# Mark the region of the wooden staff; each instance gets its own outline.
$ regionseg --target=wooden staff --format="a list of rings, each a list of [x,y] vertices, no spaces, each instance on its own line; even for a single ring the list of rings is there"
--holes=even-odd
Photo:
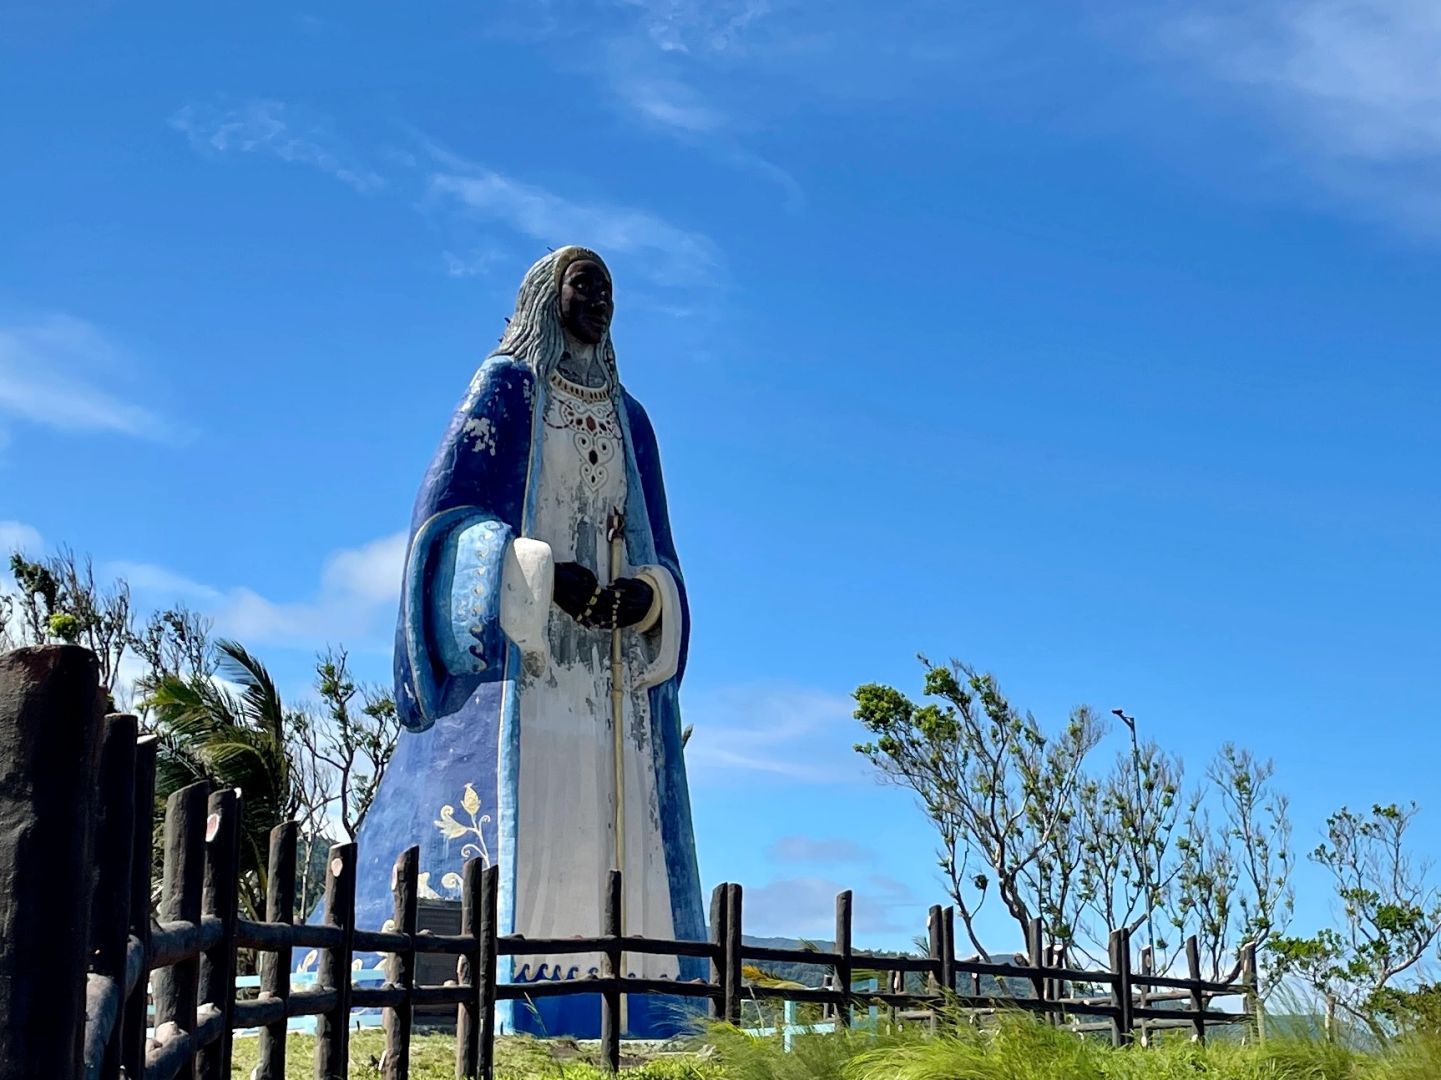
[[[621,629],[617,624],[612,630],[610,663],[613,736],[615,866],[620,875],[623,890],[625,873],[623,722],[624,676]],[[610,546],[609,580],[612,585],[622,576],[624,552],[624,512],[615,507],[607,518],[607,536]],[[620,1001],[620,1029],[623,1034],[628,1024],[628,998],[622,994]],[[617,934],[624,934],[624,896],[617,897]],[[625,974],[624,953],[617,954],[615,976],[622,979]]]
[[[617,626],[612,630],[610,663],[611,673],[611,696],[613,727],[613,759],[615,794],[614,808],[615,860],[616,869],[625,872],[624,822],[623,705],[623,666],[621,629]],[[622,575],[624,513],[617,507],[611,511],[607,521],[607,536],[610,546],[610,582],[612,586]]]

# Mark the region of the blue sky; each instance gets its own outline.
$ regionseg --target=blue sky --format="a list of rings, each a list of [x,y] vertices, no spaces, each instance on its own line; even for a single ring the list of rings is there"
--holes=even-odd
[[[696,620],[684,700],[703,876],[747,882],[756,931],[821,933],[840,883],[856,887],[863,942],[903,943],[939,897],[925,824],[901,792],[877,788],[853,760],[849,691],[864,680],[918,687],[917,651],[994,669],[1013,699],[1054,724],[1075,704],[1125,708],[1197,774],[1226,739],[1275,758],[1306,850],[1332,808],[1395,799],[1435,800],[1438,608],[1441,203],[1441,17],[1417,0],[1260,0],[1244,5],[658,0],[170,7],[0,2],[0,237],[0,533],[12,545],[72,545],[130,578],[145,603],[186,599],[257,651],[297,695],[316,647],[344,641],[365,674],[385,679],[403,532],[420,473],[473,368],[498,337],[522,271],[550,245],[579,241],[602,249],[616,272],[619,365],[656,424]],[[1303,870],[1299,929],[1325,917],[1314,874]],[[1440,806],[1420,822],[1424,846],[1441,851]]]

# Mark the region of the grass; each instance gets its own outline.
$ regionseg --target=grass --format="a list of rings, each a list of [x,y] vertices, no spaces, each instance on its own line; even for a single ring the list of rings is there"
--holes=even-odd
[[[497,1040],[497,1080],[598,1080],[609,1077],[588,1054],[567,1040],[542,1041],[516,1037]],[[453,1035],[417,1035],[412,1041],[411,1080],[453,1080],[455,1073],[455,1039]],[[727,1080],[726,1075],[702,1057],[676,1056],[655,1059],[624,1070],[622,1075],[630,1080]],[[350,1080],[378,1080],[382,1075],[379,1065],[384,1035],[378,1030],[365,1030],[351,1036]],[[314,1080],[314,1037],[293,1035],[287,1041],[286,1080]],[[234,1045],[232,1076],[236,1080],[247,1080],[256,1063],[257,1038],[236,1038]]]
[[[1441,1080],[1441,1037],[1398,1039],[1381,1053],[1367,1053],[1312,1038],[1275,1038],[1262,1045],[1218,1041],[1200,1048],[1178,1033],[1149,1048],[1114,1049],[1102,1041],[1084,1039],[1016,1017],[984,1032],[960,1024],[935,1037],[916,1030],[885,1035],[846,1033],[795,1037],[791,1053],[784,1052],[779,1037],[757,1039],[721,1025],[706,1032],[704,1053],[668,1055],[622,1071],[630,1080]],[[498,1042],[497,1080],[598,1080],[607,1075],[573,1043],[512,1038]],[[415,1038],[411,1071],[415,1080],[447,1080],[454,1076],[454,1038],[440,1035]],[[380,1032],[367,1031],[352,1037],[351,1079],[379,1078]],[[292,1037],[287,1078],[313,1078],[313,1039]],[[234,1077],[248,1078],[256,1050],[255,1039],[236,1040]]]

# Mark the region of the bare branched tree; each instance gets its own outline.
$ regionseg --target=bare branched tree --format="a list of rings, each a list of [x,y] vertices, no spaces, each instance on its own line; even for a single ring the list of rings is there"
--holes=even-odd
[[[295,732],[305,755],[330,772],[327,789],[330,813],[353,840],[370,806],[397,742],[400,724],[392,696],[376,688],[357,685],[350,674],[348,655],[343,648],[329,648],[317,658],[316,685],[323,712]]]

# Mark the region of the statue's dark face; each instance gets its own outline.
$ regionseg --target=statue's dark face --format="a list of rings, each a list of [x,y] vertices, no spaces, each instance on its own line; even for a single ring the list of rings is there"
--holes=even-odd
[[[570,264],[564,272],[561,284],[560,303],[562,319],[567,330],[577,339],[585,344],[594,345],[602,341],[609,329],[613,313],[612,285],[606,270],[593,260],[581,259]]]

